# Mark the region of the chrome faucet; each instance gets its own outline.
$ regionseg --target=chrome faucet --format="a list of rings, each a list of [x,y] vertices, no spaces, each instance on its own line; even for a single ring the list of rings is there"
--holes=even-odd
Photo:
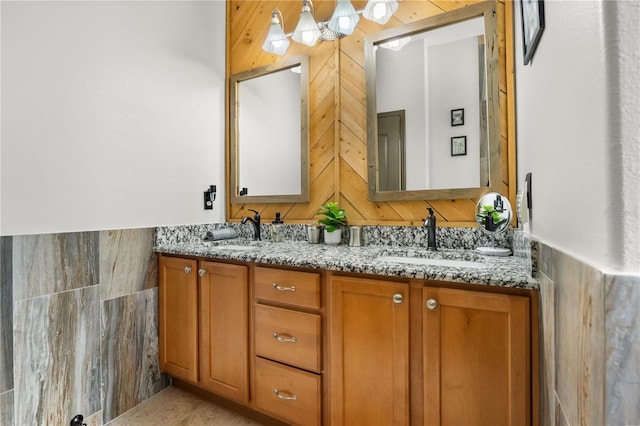
[[[248,221],[252,223],[254,227],[254,240],[258,241],[261,240],[260,230],[260,226],[261,220],[259,212],[255,210],[251,209],[248,210],[251,211],[255,213],[253,217],[253,218],[246,216],[242,217],[241,222],[242,224],[246,224]]]
[[[431,250],[435,251],[437,250],[436,243],[436,218],[433,213],[433,208],[428,208],[429,213],[429,217],[424,220],[424,227],[427,231],[427,237],[428,241],[427,246],[427,250]]]

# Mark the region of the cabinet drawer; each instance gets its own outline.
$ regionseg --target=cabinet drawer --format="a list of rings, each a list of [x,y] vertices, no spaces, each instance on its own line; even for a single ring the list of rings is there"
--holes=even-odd
[[[321,379],[319,375],[285,366],[257,357],[255,366],[256,384],[255,397],[256,407],[260,410],[275,416],[293,424],[306,425],[319,425],[321,412]]]
[[[255,350],[257,355],[309,370],[320,372],[321,368],[320,344],[321,338],[321,320],[320,315],[300,312],[263,305],[255,305]]]
[[[316,309],[320,309],[320,274],[274,269],[270,268],[256,267],[254,276],[255,288],[254,287],[256,299],[284,303],[296,306]]]

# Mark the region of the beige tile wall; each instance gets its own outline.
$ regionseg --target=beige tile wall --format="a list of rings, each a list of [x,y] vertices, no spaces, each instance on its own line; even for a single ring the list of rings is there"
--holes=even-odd
[[[640,275],[624,276],[604,272],[542,243],[540,249],[540,282],[541,302],[540,315],[541,337],[541,423],[545,425],[640,425],[640,323]]]

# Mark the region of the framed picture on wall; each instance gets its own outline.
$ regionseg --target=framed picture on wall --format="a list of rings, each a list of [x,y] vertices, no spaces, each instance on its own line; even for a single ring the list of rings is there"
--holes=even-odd
[[[543,0],[521,0],[521,10],[522,30],[523,42],[524,66],[530,63],[539,42],[545,26],[544,17],[544,5]]]
[[[451,156],[461,156],[467,154],[467,147],[466,136],[457,136],[451,138]]]
[[[451,110],[451,126],[459,126],[464,125],[464,108],[459,108],[461,109],[457,109]]]

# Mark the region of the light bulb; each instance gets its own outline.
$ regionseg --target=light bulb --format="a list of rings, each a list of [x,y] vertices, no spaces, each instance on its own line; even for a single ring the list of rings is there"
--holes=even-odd
[[[303,31],[302,34],[302,39],[304,43],[311,43],[313,40],[313,33],[310,31]]]
[[[349,17],[343,16],[339,18],[339,26],[341,30],[343,30],[349,28],[350,21],[351,21]]]
[[[373,11],[373,15],[375,19],[379,19],[383,17],[385,15],[386,9],[385,4],[383,3],[377,3],[374,7]]]

